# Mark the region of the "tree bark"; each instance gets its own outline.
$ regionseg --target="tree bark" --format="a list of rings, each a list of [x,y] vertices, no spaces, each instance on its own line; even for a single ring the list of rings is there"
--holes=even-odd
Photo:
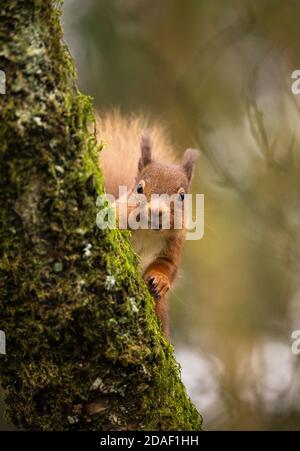
[[[165,340],[154,314],[154,303],[137,269],[137,259],[129,245],[127,232],[116,230],[101,230],[96,227],[96,197],[103,192],[101,173],[98,167],[99,146],[88,128],[94,122],[91,100],[77,91],[71,58],[62,40],[62,32],[60,24],[61,2],[53,0],[1,0],[0,67],[6,73],[6,95],[0,95],[0,147],[1,157],[0,180],[1,230],[0,291],[0,329],[6,333],[6,355],[0,355],[0,377],[7,394],[6,400],[8,416],[15,425],[32,430],[121,430],[145,429],[150,430],[200,430],[202,419],[186,395],[172,348]]]

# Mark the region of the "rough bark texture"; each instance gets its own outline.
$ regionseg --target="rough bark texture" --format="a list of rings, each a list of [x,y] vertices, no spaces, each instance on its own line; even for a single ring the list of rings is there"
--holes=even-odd
[[[137,260],[128,243],[128,234],[124,232],[98,229],[95,225],[97,195],[102,192],[101,175],[97,166],[98,147],[93,135],[88,132],[88,126],[93,120],[91,100],[77,91],[74,81],[73,66],[67,50],[61,41],[60,2],[52,0],[2,0],[0,14],[0,68],[6,72],[7,93],[1,96],[0,129],[1,166],[0,171],[1,238],[0,283],[0,328],[6,332],[7,354],[0,357],[2,386],[6,388],[8,416],[14,424],[28,429],[47,430],[110,430],[119,429],[200,430],[201,418],[187,396],[180,379],[180,373],[171,348],[163,337],[154,315],[153,302],[137,270]],[[98,413],[89,416],[84,407],[86,402],[98,399]]]

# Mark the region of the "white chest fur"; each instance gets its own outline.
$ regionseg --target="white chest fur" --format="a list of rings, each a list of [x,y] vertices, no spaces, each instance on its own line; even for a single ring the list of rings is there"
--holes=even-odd
[[[132,244],[136,252],[140,257],[140,264],[142,272],[146,269],[149,264],[158,256],[164,247],[165,243],[166,237],[160,235],[160,232],[157,232],[149,230],[140,230],[132,231],[132,236],[131,238]]]

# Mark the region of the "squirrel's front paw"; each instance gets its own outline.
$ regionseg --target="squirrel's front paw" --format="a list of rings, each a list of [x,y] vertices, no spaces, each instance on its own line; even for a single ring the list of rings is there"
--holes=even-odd
[[[169,289],[170,287],[170,283],[168,277],[163,273],[159,271],[153,270],[152,270],[145,274],[144,278],[145,280],[148,284],[149,289],[155,298],[157,300],[158,300],[163,296],[164,296]]]

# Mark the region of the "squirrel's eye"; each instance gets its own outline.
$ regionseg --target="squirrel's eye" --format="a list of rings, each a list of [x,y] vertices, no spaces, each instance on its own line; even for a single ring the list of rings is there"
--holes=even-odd
[[[143,185],[144,184],[140,183],[138,184],[136,189],[137,193],[142,194],[143,192]]]
[[[180,191],[179,194],[179,199],[180,201],[184,201],[185,195],[184,191]]]

